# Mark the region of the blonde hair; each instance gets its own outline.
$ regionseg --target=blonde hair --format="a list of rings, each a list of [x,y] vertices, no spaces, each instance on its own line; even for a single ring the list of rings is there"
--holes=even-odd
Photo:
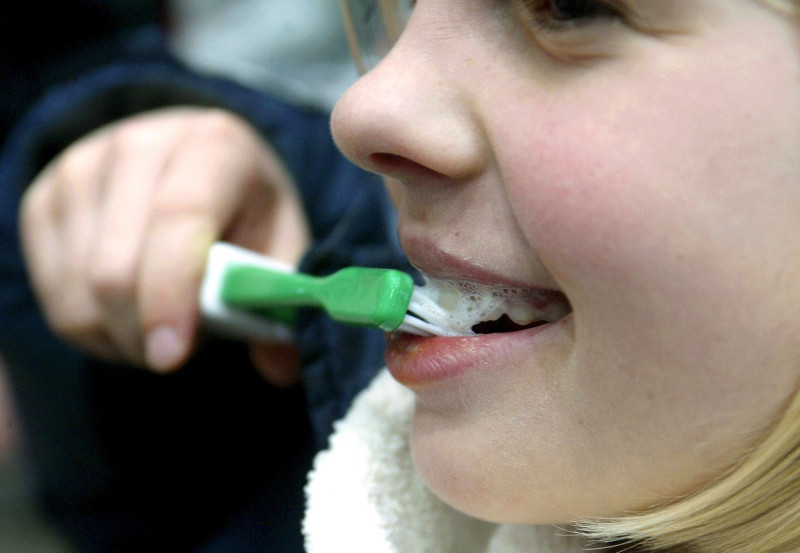
[[[782,417],[761,443],[736,467],[707,487],[691,495],[647,512],[608,520],[581,522],[578,528],[589,537],[605,541],[629,540],[656,551],[686,548],[691,552],[707,553],[757,552],[762,553],[795,553],[800,551],[800,394],[796,394]]]

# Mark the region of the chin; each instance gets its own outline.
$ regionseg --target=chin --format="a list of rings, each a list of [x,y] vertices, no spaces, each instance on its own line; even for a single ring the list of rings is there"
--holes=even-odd
[[[553,487],[533,476],[537,471],[523,469],[512,459],[501,459],[487,451],[497,451],[496,444],[491,444],[492,438],[487,440],[475,439],[475,435],[461,425],[448,426],[436,420],[436,415],[415,412],[411,441],[411,451],[414,464],[429,489],[444,502],[455,509],[477,519],[500,524],[569,524],[576,517],[568,515],[572,509],[562,503],[563,498],[553,495]]]

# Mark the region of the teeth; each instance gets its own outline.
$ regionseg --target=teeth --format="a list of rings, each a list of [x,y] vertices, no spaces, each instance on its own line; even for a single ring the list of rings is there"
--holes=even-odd
[[[516,303],[508,306],[506,313],[513,322],[520,325],[527,325],[543,318],[540,314],[541,313],[534,305],[524,303]]]
[[[457,283],[451,281],[446,283],[447,284],[438,288],[439,293],[436,302],[443,310],[450,312],[457,310],[462,299],[462,293],[456,284]]]
[[[571,309],[568,303],[561,293],[553,291],[537,291],[516,289],[466,282],[426,278],[426,286],[415,288],[414,298],[409,310],[431,323],[454,335],[473,335],[472,327],[482,322],[498,320],[504,313],[515,323],[522,326],[543,320],[550,322],[557,320],[569,313]]]

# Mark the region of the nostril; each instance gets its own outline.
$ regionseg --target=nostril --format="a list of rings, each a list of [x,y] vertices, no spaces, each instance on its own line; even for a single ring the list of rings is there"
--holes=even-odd
[[[423,176],[441,178],[445,176],[441,173],[433,170],[404,156],[388,153],[379,152],[370,154],[369,158],[371,165],[371,169],[377,172],[391,176],[400,176],[404,175],[409,176]]]
[[[377,165],[389,167],[405,165],[411,161],[407,159],[395,154],[378,152],[380,153],[374,153],[369,156],[371,161]]]

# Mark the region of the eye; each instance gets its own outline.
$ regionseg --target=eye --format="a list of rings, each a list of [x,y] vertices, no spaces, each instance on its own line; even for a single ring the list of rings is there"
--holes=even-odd
[[[516,20],[526,29],[528,36],[538,49],[548,54],[554,59],[571,64],[609,58],[624,52],[632,31],[638,32],[642,27],[643,18],[639,9],[632,1],[620,0],[519,0],[514,3]]]
[[[563,30],[598,22],[625,19],[620,9],[608,1],[598,0],[524,0],[526,9],[535,23],[542,28],[549,30]]]

